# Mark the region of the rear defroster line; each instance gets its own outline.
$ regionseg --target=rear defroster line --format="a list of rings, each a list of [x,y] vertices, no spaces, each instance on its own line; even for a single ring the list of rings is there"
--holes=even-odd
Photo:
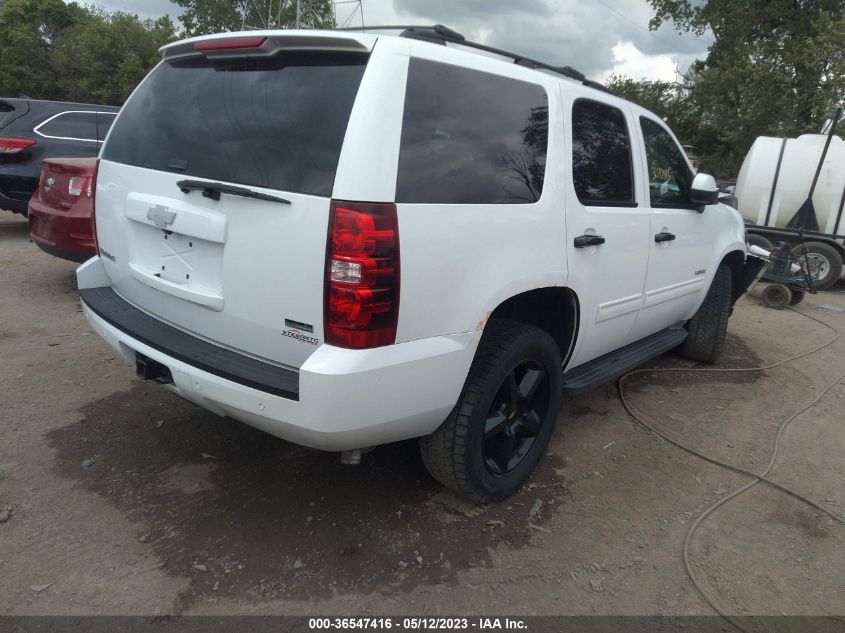
[[[790,308],[794,312],[819,323],[835,333],[832,338],[811,350],[768,365],[751,368],[671,368],[641,369],[630,372],[619,378],[618,385],[621,402],[631,417],[643,427],[679,448],[699,458],[737,473],[752,477],[751,481],[706,508],[689,527],[685,536],[682,553],[685,570],[692,583],[712,608],[721,616],[742,632],[749,631],[723,608],[716,597],[712,596],[695,575],[690,559],[690,549],[695,534],[704,521],[719,508],[746,492],[758,483],[762,482],[799,500],[830,517],[839,523],[845,525],[845,519],[803,495],[767,478],[775,464],[780,451],[781,440],[786,429],[795,419],[814,406],[845,377],[845,370],[841,373],[810,401],[785,419],[778,428],[770,458],[762,473],[758,474],[709,456],[673,437],[645,418],[654,419],[626,398],[623,386],[625,380],[635,375],[645,373],[696,372],[734,373],[747,372],[758,372],[772,369],[814,354],[831,345],[841,337],[840,332],[828,324],[806,313]]]

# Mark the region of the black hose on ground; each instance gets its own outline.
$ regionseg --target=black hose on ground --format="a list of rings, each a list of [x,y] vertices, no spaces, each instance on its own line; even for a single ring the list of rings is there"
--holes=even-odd
[[[629,401],[625,394],[623,385],[626,379],[641,373],[698,372],[757,372],[772,369],[814,354],[831,345],[842,335],[830,325],[806,313],[790,308],[794,312],[819,323],[835,333],[828,341],[808,351],[765,366],[750,368],[665,368],[635,370],[620,377],[618,385],[621,402],[631,417],[643,427],[677,447],[703,460],[752,478],[752,480],[728,495],[720,499],[704,510],[688,528],[683,545],[682,558],[686,572],[693,584],[709,605],[721,616],[742,632],[749,633],[738,620],[726,611],[715,597],[710,594],[695,575],[690,559],[690,549],[695,534],[704,521],[719,508],[746,492],[757,484],[762,482],[799,500],[832,518],[841,524],[845,524],[845,519],[803,495],[767,478],[777,459],[783,434],[788,426],[802,414],[814,406],[835,386],[845,378],[845,371],[818,393],[816,397],[785,419],[778,428],[770,458],[762,473],[758,474],[709,456],[673,437],[644,418],[651,417]]]

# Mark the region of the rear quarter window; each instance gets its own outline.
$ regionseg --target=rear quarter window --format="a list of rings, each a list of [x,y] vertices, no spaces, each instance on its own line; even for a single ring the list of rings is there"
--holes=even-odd
[[[412,57],[409,67],[397,179],[396,201],[404,203],[478,204],[530,204],[540,199],[543,187],[548,136],[548,102],[545,90],[539,85],[478,71]]]
[[[35,127],[34,131],[40,135],[48,138],[78,140],[97,142],[97,112],[64,112],[47,119]]]
[[[102,159],[156,170],[287,191],[330,196],[348,121],[367,61],[367,55],[314,52],[285,52],[270,59],[211,61],[203,57],[161,63],[123,107],[103,151]]]

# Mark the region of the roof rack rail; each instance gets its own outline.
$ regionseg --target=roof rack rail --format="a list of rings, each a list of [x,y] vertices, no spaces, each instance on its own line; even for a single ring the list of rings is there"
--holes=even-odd
[[[502,56],[513,60],[515,64],[534,69],[548,70],[579,82],[586,86],[608,93],[613,94],[611,90],[602,84],[588,79],[583,73],[569,66],[555,66],[501,49],[470,41],[461,34],[441,24],[430,26],[404,25],[396,25],[340,28],[335,30],[348,31],[389,30],[401,30],[400,36],[444,45],[448,43],[456,44]]]

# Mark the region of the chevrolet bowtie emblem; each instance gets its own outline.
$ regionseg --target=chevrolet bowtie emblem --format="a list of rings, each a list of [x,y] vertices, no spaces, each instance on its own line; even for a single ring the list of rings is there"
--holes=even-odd
[[[173,223],[177,214],[175,212],[169,211],[167,207],[161,205],[157,205],[149,208],[147,214],[147,218],[153,222],[158,228],[164,228]]]

